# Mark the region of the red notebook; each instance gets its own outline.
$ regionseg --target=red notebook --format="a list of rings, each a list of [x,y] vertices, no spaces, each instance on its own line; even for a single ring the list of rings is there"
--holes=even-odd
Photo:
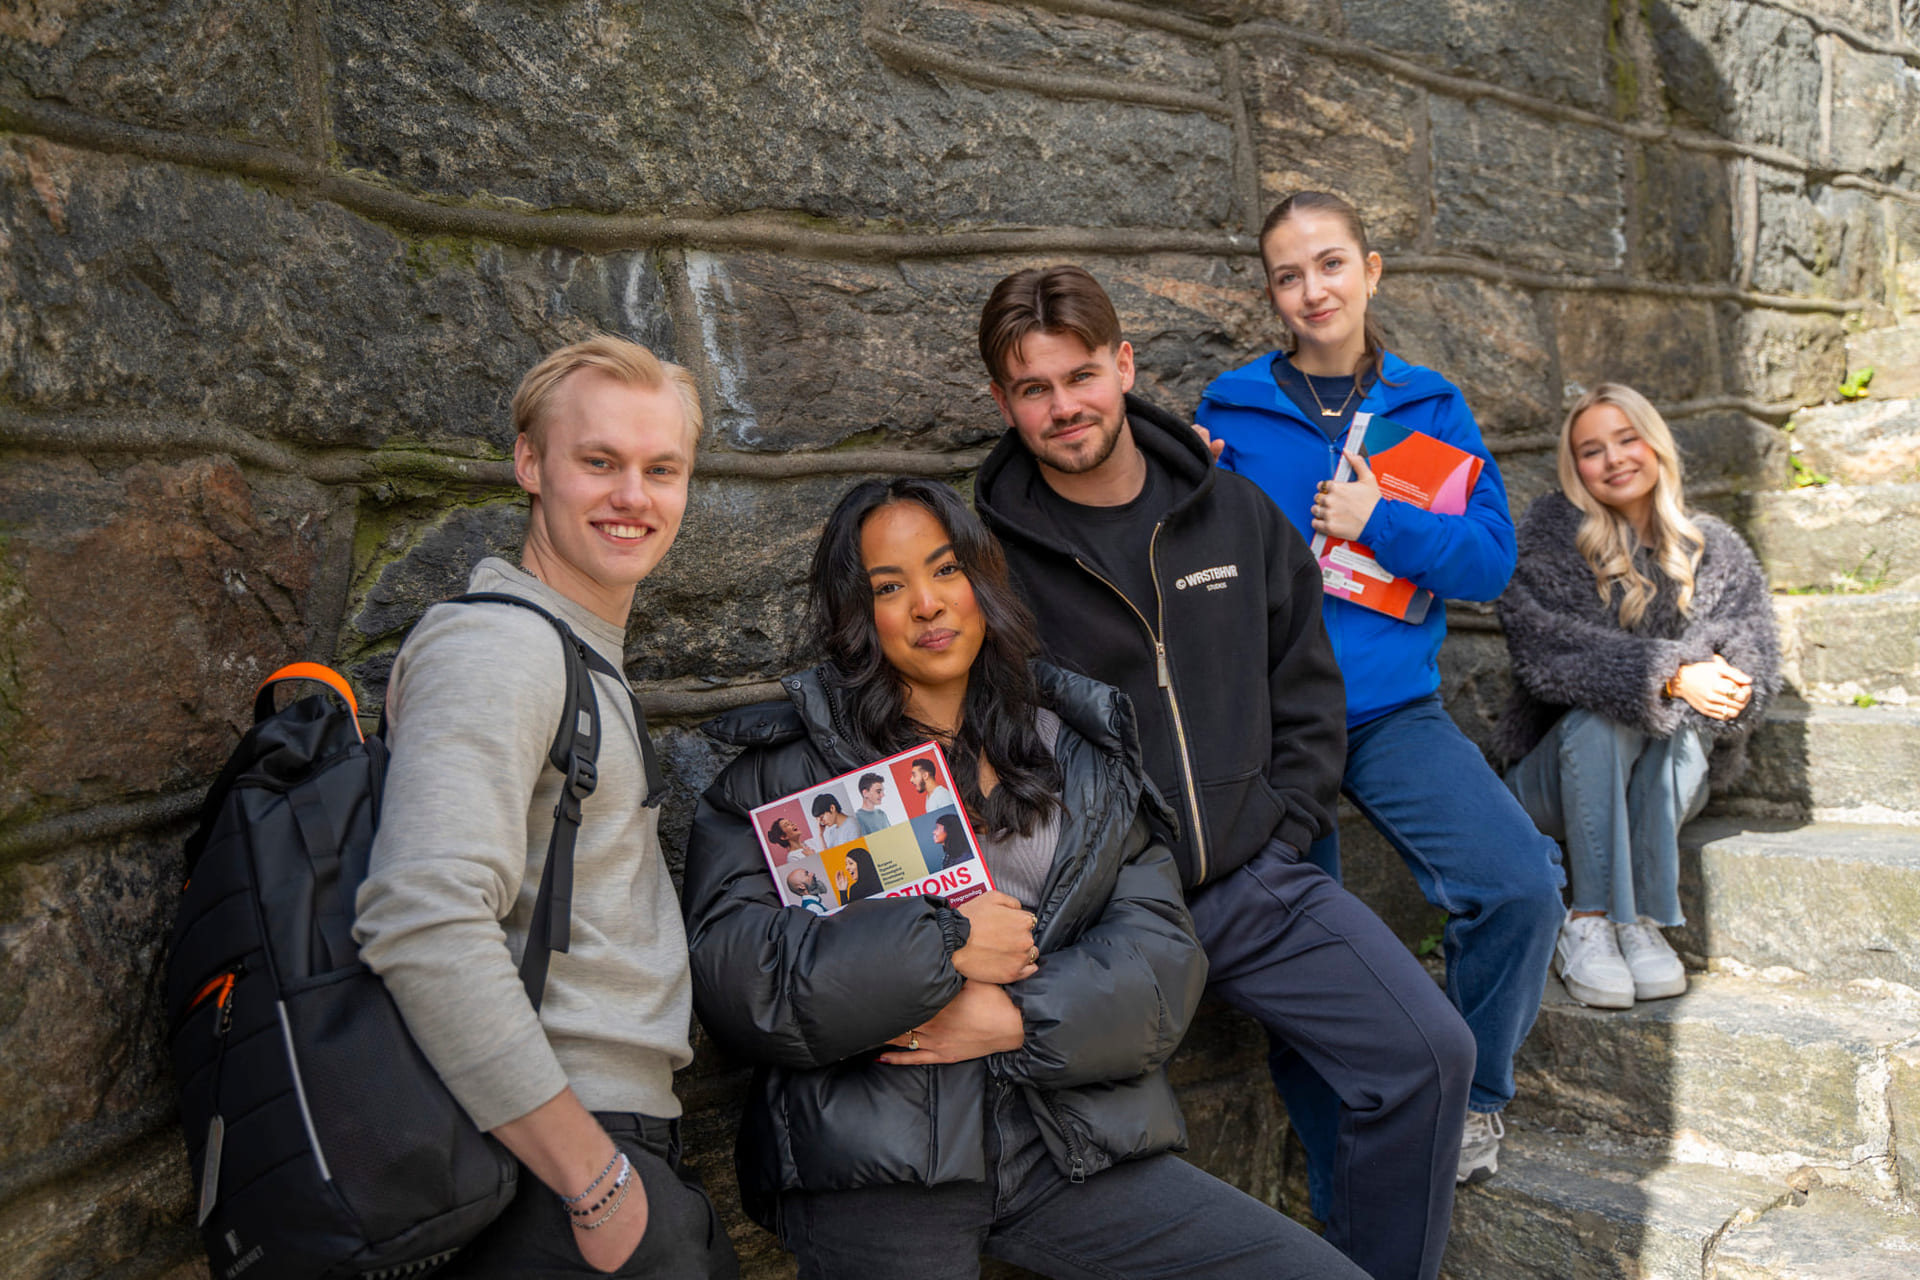
[[[862,898],[938,895],[957,905],[994,886],[957,796],[949,768],[937,743],[929,742],[752,809],[751,823],[783,904],[827,916]]]
[[[1440,514],[1463,514],[1485,463],[1483,459],[1433,437],[1372,414],[1355,413],[1343,450],[1365,457],[1381,489],[1382,499],[1405,502]],[[1432,593],[1384,570],[1367,547],[1358,542],[1316,533],[1311,548],[1320,565],[1325,592],[1415,625],[1423,621],[1432,601]],[[1338,481],[1353,481],[1355,471],[1343,455],[1334,478]]]

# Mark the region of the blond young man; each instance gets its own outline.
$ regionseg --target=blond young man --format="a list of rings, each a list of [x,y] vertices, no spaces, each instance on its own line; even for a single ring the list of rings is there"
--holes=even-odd
[[[690,1061],[690,977],[679,905],[662,856],[638,719],[620,668],[637,584],[658,566],[679,531],[703,415],[690,374],[638,345],[605,334],[551,353],[525,376],[513,401],[515,477],[532,499],[519,568],[491,556],[474,568],[468,590],[514,595],[561,619],[605,664],[593,677],[602,725],[595,790],[584,802],[574,857],[571,949],[553,954],[538,1011],[515,970],[527,936],[563,778],[546,757],[565,697],[565,662],[554,627],[533,611],[503,604],[437,605],[422,618],[397,657],[386,696],[392,760],[369,874],[358,896],[355,931],[367,963],[385,979],[415,1039],[460,1103],[522,1163],[516,1202],[441,1274],[453,1277],[616,1274],[701,1278],[736,1274],[732,1250],[703,1191],[681,1175],[672,1071]]]

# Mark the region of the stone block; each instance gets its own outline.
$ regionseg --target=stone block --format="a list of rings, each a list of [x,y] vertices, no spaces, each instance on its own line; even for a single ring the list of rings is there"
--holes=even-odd
[[[1050,75],[1107,78],[1224,98],[1223,76],[1217,50],[1211,41],[1198,41],[1160,29],[1084,13],[1026,5],[983,5],[967,0],[912,0],[891,6],[881,29],[925,43],[941,46],[961,56],[1031,72],[1039,85]]]
[[[1488,440],[1555,429],[1559,413],[1559,388],[1555,385],[1552,346],[1534,295],[1465,275],[1387,273],[1375,301],[1391,350],[1409,360],[1438,370],[1460,388]]]
[[[1752,282],[1755,290],[1798,296],[1844,299],[1882,297],[1886,254],[1884,222],[1874,198],[1862,191],[1824,186],[1808,189],[1795,177],[1764,169],[1759,183],[1759,226]]]
[[[1449,629],[1440,656],[1442,699],[1456,724],[1466,736],[1484,751],[1491,746],[1494,728],[1511,695],[1510,661],[1503,635],[1490,609],[1470,603],[1448,602]]]
[[[0,1069],[0,1090],[10,1101],[0,1118],[0,1178],[84,1128],[152,1130],[155,1117],[170,1114],[172,1089],[162,992],[164,949],[182,876],[181,847],[189,828],[176,826],[70,850],[43,861],[15,863],[0,870]]]
[[[1719,284],[1730,277],[1733,263],[1732,211],[1734,206],[1731,166],[1725,158],[1672,147],[1643,147],[1629,152],[1629,162],[1634,166],[1633,245],[1639,271],[1654,279]]]
[[[1814,404],[1835,397],[1846,370],[1845,329],[1839,317],[1826,314],[1800,314],[1744,308],[1734,303],[1722,303],[1716,308],[1726,391],[1766,403]]]
[[[995,282],[1015,269],[1058,262],[1060,258],[906,262],[887,266],[795,260],[760,254],[722,255],[689,252],[687,269],[709,362],[720,372],[708,412],[708,440],[723,447],[761,453],[830,447],[857,437],[919,447],[950,448],[988,443],[1004,431],[977,349],[978,314]],[[1255,261],[1235,262],[1167,255],[1124,259],[1082,258],[1111,294],[1140,371],[1136,391],[1178,413],[1190,413],[1209,379],[1272,344]]]
[[[151,1277],[155,1280],[208,1280],[206,1256],[192,1224],[193,1200],[185,1146],[177,1134],[165,1134],[114,1154],[86,1175],[57,1184],[37,1187],[9,1203],[0,1217],[0,1256],[5,1256],[10,1276],[51,1280],[97,1276]]]
[[[1669,933],[1681,951],[1711,960],[1727,957],[1756,968],[1783,966],[1828,982],[1872,978],[1920,987],[1920,830],[1903,827],[1824,824],[1761,823],[1731,818],[1708,818],[1686,827],[1681,840],[1681,896],[1688,924]]]
[[[0,93],[67,105],[87,113],[155,128],[211,134],[285,145],[296,142],[303,133],[300,52],[295,6],[290,0],[191,2],[187,0],[154,0],[133,5],[105,0],[13,5],[0,15]]]
[[[1302,189],[1328,190],[1349,200],[1360,211],[1373,247],[1386,251],[1417,248],[1426,213],[1424,94],[1377,71],[1346,65],[1308,52],[1289,39],[1277,36],[1251,39],[1242,46],[1249,57],[1250,110],[1262,205],[1252,213],[1256,225],[1277,202]]]
[[[1870,38],[1885,40],[1899,40],[1903,36],[1898,27],[1897,11],[1903,0],[1794,0],[1794,8],[1831,20]],[[1847,43],[1843,36],[1840,43]]]
[[[1873,399],[1920,399],[1920,325],[1908,323],[1897,327],[1874,328],[1848,334],[1847,340],[1847,370],[1849,374],[1868,368],[1875,370],[1868,389]],[[1920,243],[1902,247],[1901,253],[1920,248]],[[1920,265],[1920,254],[1915,254],[1916,263]]]
[[[1558,294],[1554,303],[1561,364],[1568,394],[1573,395],[1606,381],[1624,382],[1660,404],[1689,400],[1718,393],[1714,344],[1714,318],[1707,303],[1642,296],[1591,293]],[[1558,421],[1543,425],[1557,432]]]
[[[1381,918],[1408,949],[1417,952],[1423,942],[1438,935],[1445,926],[1446,914],[1426,901],[1408,866],[1383,836],[1343,798],[1339,811],[1340,863],[1342,884]]]
[[[1788,685],[1809,701],[1846,703],[1860,696],[1898,704],[1920,699],[1920,590],[1860,594],[1782,596],[1775,599],[1782,653],[1782,671]]]
[[[1613,103],[1605,76],[1609,63],[1609,18],[1605,8],[1572,0],[1453,0],[1441,5],[1409,5],[1400,0],[1344,0],[1348,35],[1381,49],[1456,74],[1503,85],[1555,101],[1605,113]]]
[[[168,413],[212,418],[268,436],[314,443],[372,445],[401,440],[437,442],[461,451],[511,448],[508,402],[520,376],[546,351],[604,328],[673,353],[663,286],[646,252],[602,256],[465,241],[408,239],[327,202],[298,202],[241,179],[65,149],[17,137],[0,145],[0,222],[13,251],[0,261],[0,390],[22,408],[51,411]]]
[[[1872,399],[1803,408],[1793,416],[1791,438],[1795,454],[1808,472],[1828,476],[1844,485],[1861,485],[1920,481],[1920,399]],[[1920,376],[1895,365],[1889,368],[1890,382],[1899,382],[1904,375],[1920,391]],[[1915,354],[1920,356],[1920,330],[1882,331],[1913,334]],[[1880,363],[1873,363],[1875,384],[1879,383]]]
[[[715,0],[649,4],[468,5],[436,0],[341,0],[324,19],[332,62],[330,109],[341,163],[434,195],[594,210],[718,214],[772,209],[817,217],[948,226],[959,223],[1222,227],[1233,217],[1231,129],[1224,115],[980,87],[931,65],[894,65],[867,44],[863,6],[853,0],[740,6]]]
[[[1645,9],[1668,102],[1685,122],[1740,141],[1780,146],[1798,156],[1811,157],[1817,144],[1821,66],[1812,28],[1804,19],[1768,5],[1737,0],[1660,0]]]
[[[1689,486],[1729,483],[1738,488],[1776,488],[1789,481],[1789,437],[1777,428],[1737,411],[1714,411],[1669,421],[1683,461],[1685,482]]]
[[[1607,272],[1622,267],[1626,252],[1621,143],[1611,134],[1584,126],[1551,122],[1486,99],[1467,102],[1433,95],[1428,106],[1431,123],[1434,239],[1443,247],[1548,269]]]
[[[1920,83],[1903,59],[1861,50],[1844,41],[1834,41],[1831,159],[1837,169],[1859,172],[1912,189],[1920,166]]]
[[[1835,821],[1911,821],[1920,816],[1920,791],[1913,783],[1920,775],[1920,708],[1880,705],[1866,708],[1783,702],[1770,709],[1766,720],[1753,734],[1748,745],[1749,770],[1723,792],[1726,800],[1743,803],[1742,811],[1769,816],[1810,816]]]
[[[1920,1254],[1920,1228],[1911,1214],[1898,1213],[1841,1190],[1815,1188],[1803,1197],[1797,1196],[1750,1221],[1734,1220],[1713,1251],[1714,1280],[1906,1280],[1914,1274],[1916,1254]]]
[[[1920,576],[1920,482],[1863,486],[1831,485],[1747,495],[1740,521],[1775,590],[1858,591],[1874,590]]]
[[[1890,1077],[1888,1087],[1889,1115],[1894,1137],[1894,1170],[1903,1200],[1909,1208],[1920,1209],[1920,1047],[1909,1047],[1889,1054]]]
[[[325,608],[319,583],[328,548],[322,532],[338,498],[310,482],[283,476],[245,474],[229,459],[214,457],[173,462],[143,461],[117,469],[72,458],[13,459],[0,473],[0,653],[0,754],[0,817],[18,818],[198,785],[215,773],[247,724],[254,684],[277,666],[310,655]]]
[[[1460,1190],[1442,1273],[1443,1280],[1483,1280],[1488,1277],[1549,1280],[1701,1280],[1703,1259],[1728,1221],[1743,1213],[1759,1213],[1783,1198],[1780,1189],[1768,1181],[1704,1165],[1670,1163],[1655,1155],[1592,1139],[1551,1135],[1511,1125],[1500,1152],[1500,1172],[1492,1181]]]
[[[1920,1020],[1904,1001],[1823,990],[1820,994],[1717,974],[1693,974],[1687,994],[1618,1011],[1590,1009],[1576,1002],[1551,978],[1538,1020],[1516,1057],[1516,1115],[1561,1128],[1588,1126],[1654,1141],[1684,1136],[1727,1154],[1744,1153],[1789,1172],[1803,1162],[1845,1170],[1859,1160],[1886,1155],[1885,1099],[1864,1083],[1888,1049],[1920,1033]]]

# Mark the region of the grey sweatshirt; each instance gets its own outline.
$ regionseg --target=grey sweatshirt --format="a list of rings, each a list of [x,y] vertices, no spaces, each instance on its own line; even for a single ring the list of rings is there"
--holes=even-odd
[[[387,692],[391,762],[368,878],[358,893],[355,932],[367,964],[384,979],[417,1042],[449,1088],[483,1131],[521,1117],[571,1086],[588,1109],[678,1116],[670,1074],[690,1061],[691,999],[687,947],[679,904],[659,846],[657,808],[644,808],[645,775],[627,692],[609,677],[594,675],[602,728],[597,790],[585,802],[575,855],[570,952],[553,954],[541,1010],[535,1014],[517,974],[563,779],[545,759],[560,717],[565,678],[561,644],[551,624],[527,609],[483,604],[435,606],[417,624],[395,662]],[[559,617],[618,669],[622,663],[623,631],[496,557],[475,568],[468,589],[520,595]]]

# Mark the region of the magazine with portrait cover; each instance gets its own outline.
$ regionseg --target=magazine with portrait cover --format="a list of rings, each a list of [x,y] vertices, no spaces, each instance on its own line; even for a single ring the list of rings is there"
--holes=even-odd
[[[1334,479],[1351,482],[1357,473],[1344,454],[1350,450],[1365,458],[1380,488],[1381,498],[1405,502],[1441,514],[1463,514],[1485,463],[1481,458],[1421,432],[1369,413],[1355,413]],[[1344,599],[1412,624],[1422,623],[1433,599],[1431,592],[1385,570],[1366,545],[1316,532],[1310,547],[1320,566],[1326,594]]]
[[[928,742],[752,809],[751,823],[784,904],[825,916],[863,898],[937,895],[957,905],[993,887],[970,826],[964,817],[946,760],[937,743]]]

